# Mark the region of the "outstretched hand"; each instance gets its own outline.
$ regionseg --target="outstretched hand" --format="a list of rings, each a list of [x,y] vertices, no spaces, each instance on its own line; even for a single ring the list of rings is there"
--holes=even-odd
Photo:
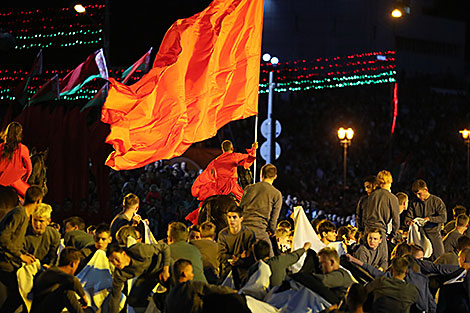
[[[346,257],[349,262],[356,264],[360,266],[361,266],[365,263],[360,260],[356,258],[349,254],[346,254]]]

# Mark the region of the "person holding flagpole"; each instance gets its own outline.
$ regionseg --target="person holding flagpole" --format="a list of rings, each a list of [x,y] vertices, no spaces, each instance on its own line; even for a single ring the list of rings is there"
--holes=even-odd
[[[0,185],[7,186],[12,186],[23,198],[29,186],[27,181],[32,172],[32,163],[30,157],[28,148],[24,145],[21,142],[23,134],[23,129],[20,123],[12,121],[1,135],[1,139],[3,139],[3,143],[0,144]]]
[[[192,195],[202,202],[211,196],[216,195],[233,195],[239,203],[243,194],[243,190],[238,183],[237,166],[243,166],[246,170],[251,166],[256,159],[256,149],[259,147],[257,142],[253,142],[251,149],[247,149],[247,154],[235,153],[232,142],[228,140],[223,140],[221,147],[223,153],[211,162],[207,167],[196,179],[191,189]],[[187,215],[186,219],[197,225],[199,208]]]

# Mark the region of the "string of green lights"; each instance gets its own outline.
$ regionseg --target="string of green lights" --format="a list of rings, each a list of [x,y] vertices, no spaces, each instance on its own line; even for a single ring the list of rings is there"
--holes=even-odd
[[[82,41],[84,40],[76,40],[71,42],[59,43],[55,42],[41,43],[33,43],[25,45],[19,46],[20,45],[15,46],[15,49],[20,50],[24,49],[39,48],[60,47],[67,47],[79,45],[94,45],[98,44],[102,42],[102,38],[100,38],[96,40]]]
[[[396,71],[389,71],[373,75],[356,75],[336,77],[314,80],[295,80],[283,83],[278,83],[275,92],[301,91],[326,89],[350,87],[386,83],[391,83],[396,82],[394,75],[396,75]],[[70,101],[79,100],[91,100],[100,89],[88,88],[82,88],[77,94],[63,97],[61,99]],[[0,89],[0,99],[12,100],[16,99],[10,95],[13,90],[6,88],[4,89]],[[263,94],[268,93],[267,84],[259,84],[260,87],[259,94]],[[32,90],[28,90],[28,94],[31,96],[36,92]]]
[[[65,37],[72,36],[80,34],[85,35],[92,35],[101,33],[104,31],[101,29],[99,29],[95,31],[91,30],[79,30],[75,31],[65,32],[64,31],[51,34],[37,34],[29,36],[22,36],[20,35],[16,37],[16,39],[21,40],[36,40],[34,39],[40,40],[43,38]]]

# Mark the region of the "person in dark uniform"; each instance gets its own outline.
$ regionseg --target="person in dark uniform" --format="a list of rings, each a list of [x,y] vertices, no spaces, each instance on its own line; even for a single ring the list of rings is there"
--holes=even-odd
[[[408,260],[404,257],[397,257],[392,260],[392,277],[384,276],[379,277],[365,286],[367,291],[373,297],[372,310],[374,312],[402,312],[406,313],[410,311],[411,306],[417,303],[419,294],[418,289],[415,285],[405,282],[405,278],[408,272],[409,266]]]
[[[256,239],[254,232],[242,224],[243,219],[241,207],[230,207],[227,213],[228,226],[220,231],[218,237],[218,244],[219,248],[218,253],[218,259],[220,266],[220,280],[224,280],[231,270],[232,272],[236,288],[240,288],[242,283],[247,277],[249,268],[254,262],[254,258],[250,256],[249,252]]]
[[[175,278],[177,285],[171,290],[166,299],[166,311],[169,313],[180,313],[187,312],[198,313],[205,312],[209,313],[216,312],[239,313],[246,313],[251,312],[246,303],[245,297],[236,293],[236,291],[228,287],[212,285],[199,281],[193,281],[192,265],[190,261],[185,259],[180,259],[174,263]]]
[[[31,223],[29,224],[25,238],[25,244],[24,248],[26,252],[37,257],[45,268],[55,265],[57,258],[57,253],[60,242],[60,234],[52,227],[48,226],[51,220],[52,206],[41,202],[35,210],[32,215]]]
[[[466,214],[466,209],[464,206],[460,205],[456,205],[453,209],[453,219],[446,224],[445,225],[443,229],[442,235],[444,236],[451,232],[455,227],[455,225],[457,217],[458,216],[461,214]]]
[[[366,244],[361,244],[355,252],[354,255],[356,258],[363,262],[379,269],[382,271],[386,270],[388,266],[388,255],[382,253],[384,252],[378,248],[383,240],[381,230],[378,228],[371,228],[366,235]]]
[[[367,177],[363,180],[364,188],[367,194],[362,196],[358,202],[356,210],[356,226],[358,227],[358,231],[362,233],[364,232],[364,211],[366,210],[367,206],[368,199],[373,190],[376,188],[376,175],[372,175]]]
[[[455,228],[445,236],[443,240],[444,248],[445,252],[452,252],[456,254],[458,254],[457,246],[457,242],[460,237],[464,234],[468,227],[469,219],[469,218],[466,214],[462,214],[457,217],[455,224]]]
[[[256,240],[265,240],[271,245],[270,256],[274,256],[273,249],[271,243],[270,236],[274,235],[276,230],[277,222],[282,205],[282,193],[272,185],[277,176],[277,170],[275,166],[271,164],[265,164],[261,169],[261,182],[247,186],[244,191],[240,204],[243,211],[243,224],[255,232]]]
[[[378,188],[369,195],[368,205],[364,215],[365,217],[365,232],[367,233],[369,229],[376,228],[380,229],[383,239],[379,246],[382,255],[389,256],[387,240],[394,240],[400,225],[398,197],[391,193],[391,187],[393,180],[391,173],[385,170],[378,172],[377,179]]]
[[[64,238],[64,245],[74,247],[79,250],[94,245],[93,235],[88,234],[85,230],[85,222],[81,217],[75,216],[64,220],[64,226],[65,224],[64,231],[65,233]]]
[[[141,223],[141,217],[137,213],[139,206],[140,201],[137,195],[130,193],[124,197],[123,202],[123,209],[112,221],[110,225],[111,235],[114,240],[116,240],[116,234],[121,227],[130,225],[136,227]],[[141,234],[143,229],[138,229]]]
[[[117,245],[113,245],[109,246],[106,253],[110,262],[116,267],[113,276],[112,289],[110,294],[109,309],[109,313],[117,313],[119,310],[119,305],[121,294],[126,282],[131,279],[137,278],[127,298],[127,304],[139,307],[146,307],[148,304],[148,298],[150,293],[159,281],[165,281],[169,278],[170,252],[168,245],[164,243],[156,244],[151,244],[137,243],[127,248],[123,248]]]
[[[84,290],[79,280],[74,275],[75,272],[80,262],[81,255],[79,251],[72,247],[67,247],[62,250],[57,267],[52,267],[43,272],[39,273],[34,279],[33,292],[33,299],[31,313],[40,313],[44,312],[61,313],[65,307],[69,313],[83,313],[89,302]],[[78,300],[77,295],[81,298],[81,302]]]
[[[31,214],[42,201],[43,196],[42,189],[37,186],[30,186],[26,192],[24,205],[15,207],[4,216],[0,222],[0,312],[14,312],[16,308],[23,303],[19,294],[16,273],[23,263],[29,264],[34,262],[36,259],[33,255],[23,252],[28,221]]]
[[[405,219],[405,223],[409,225],[414,222],[414,218],[423,218],[426,223],[423,228],[432,245],[433,251],[431,258],[435,260],[444,253],[444,247],[442,237],[440,232],[442,227],[442,224],[446,222],[447,218],[447,214],[446,207],[443,201],[438,197],[429,193],[425,180],[419,179],[412,184],[412,190],[417,198],[411,201]]]

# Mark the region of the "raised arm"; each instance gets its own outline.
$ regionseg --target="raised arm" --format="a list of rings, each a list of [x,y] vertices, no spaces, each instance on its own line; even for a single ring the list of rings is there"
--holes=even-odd
[[[251,149],[247,149],[247,154],[238,154],[239,158],[238,162],[238,165],[242,166],[247,169],[248,168],[252,165],[256,158],[256,151],[258,147],[258,143],[257,142],[253,143],[253,144]]]

